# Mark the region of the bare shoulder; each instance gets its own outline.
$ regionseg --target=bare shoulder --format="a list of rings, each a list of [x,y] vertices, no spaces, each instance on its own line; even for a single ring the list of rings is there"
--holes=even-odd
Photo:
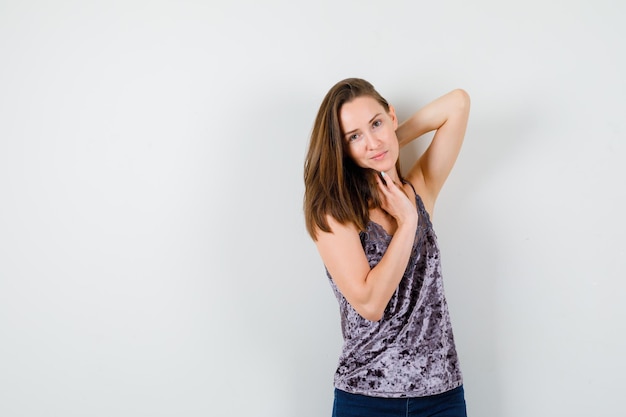
[[[367,259],[360,240],[359,231],[353,223],[342,224],[330,215],[326,217],[332,232],[324,232],[318,229],[317,236],[316,245],[324,264],[340,291],[345,295],[352,293],[351,287],[358,283],[362,283],[370,269]]]
[[[325,232],[318,229],[315,242],[323,260],[335,258],[331,255],[347,248],[349,251],[358,245],[359,252],[363,252],[360,240],[359,231],[355,225],[351,223],[342,224],[331,215],[327,215],[326,219],[331,231]]]

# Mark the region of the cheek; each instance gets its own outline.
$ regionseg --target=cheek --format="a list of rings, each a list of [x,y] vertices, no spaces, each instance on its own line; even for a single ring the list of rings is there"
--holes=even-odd
[[[363,156],[363,152],[361,151],[359,146],[352,145],[348,145],[345,149],[345,152],[348,157],[358,165],[361,166],[360,160]]]
[[[389,135],[390,139],[389,141],[390,143],[390,148],[397,150],[395,151],[399,150],[399,143],[397,137],[394,130],[394,132],[391,132],[390,137]]]

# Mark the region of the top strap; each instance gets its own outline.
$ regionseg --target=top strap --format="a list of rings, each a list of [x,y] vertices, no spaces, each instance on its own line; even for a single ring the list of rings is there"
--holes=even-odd
[[[410,181],[403,179],[405,178],[401,178],[401,182],[404,184],[409,184],[413,190],[416,197],[417,195],[418,197],[418,195],[414,187],[411,182],[408,182]]]

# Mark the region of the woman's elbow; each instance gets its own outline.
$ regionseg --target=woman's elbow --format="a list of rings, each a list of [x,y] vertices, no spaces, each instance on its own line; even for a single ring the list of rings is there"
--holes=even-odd
[[[382,319],[389,300],[381,296],[378,291],[375,291],[369,286],[362,287],[360,292],[351,294],[354,295],[348,299],[349,302],[356,312],[364,319],[374,322],[380,321]]]
[[[356,309],[360,316],[369,321],[375,322],[379,321],[383,318],[385,307],[382,308],[378,306],[370,305],[363,305]]]
[[[468,93],[463,89],[457,88],[450,93],[454,96],[455,102],[459,109],[466,111],[468,111],[471,103],[470,97]]]

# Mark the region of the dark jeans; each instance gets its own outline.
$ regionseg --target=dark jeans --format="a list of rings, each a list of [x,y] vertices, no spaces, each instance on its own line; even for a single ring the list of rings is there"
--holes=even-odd
[[[463,417],[467,417],[463,385],[450,391],[431,396],[407,398],[381,398],[349,393],[336,389],[332,417],[339,417]]]

